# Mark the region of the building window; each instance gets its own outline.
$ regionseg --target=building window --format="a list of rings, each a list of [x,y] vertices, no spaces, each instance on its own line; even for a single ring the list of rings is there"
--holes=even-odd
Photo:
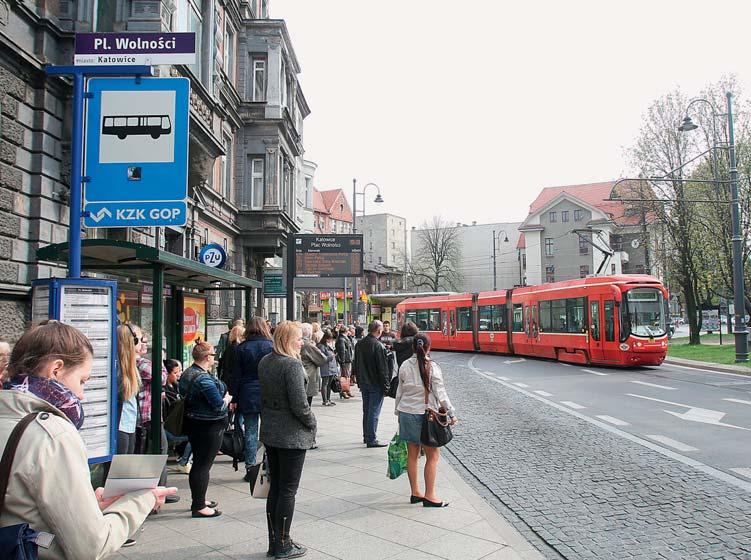
[[[264,158],[253,158],[251,165],[251,208],[255,210],[263,208],[264,198]]]
[[[561,211],[561,221],[564,222],[569,222],[569,211]]]
[[[280,67],[279,83],[281,98],[281,107],[287,107],[287,88],[286,65],[284,59],[282,59]]]
[[[555,278],[554,276],[555,272],[555,268],[553,265],[549,265],[545,267],[546,277],[546,282],[549,283],[555,282]]]
[[[395,247],[395,242],[392,241],[391,246],[393,247],[391,248],[395,250],[396,246]]]
[[[252,101],[257,102],[262,102],[266,101],[266,57],[253,57],[252,62],[253,73],[252,96]]]
[[[221,159],[221,182],[222,194],[227,200],[232,200],[233,157],[232,156],[232,139],[226,136],[224,146],[226,153]]]
[[[235,66],[235,34],[229,23],[227,21],[225,24],[224,49],[224,69],[225,73],[231,82],[234,80]]]
[[[622,251],[623,241],[623,239],[621,235],[611,235],[610,239],[610,243],[611,247],[614,251]]]
[[[580,268],[580,278],[584,278],[588,276],[589,274],[589,265],[581,265]]]
[[[574,221],[576,222],[581,221],[583,216],[581,210],[574,210]]]
[[[549,211],[549,221],[550,223],[554,223],[557,222],[557,214],[555,211],[551,211],[550,213]]]
[[[554,256],[554,242],[553,238],[545,238],[545,256],[550,257]]]
[[[583,236],[579,236],[579,254],[584,255],[588,254],[589,250],[589,246],[588,239],[582,235]]]

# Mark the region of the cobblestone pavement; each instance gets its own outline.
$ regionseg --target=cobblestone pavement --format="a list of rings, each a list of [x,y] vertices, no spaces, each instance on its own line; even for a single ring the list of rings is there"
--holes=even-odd
[[[584,559],[593,558],[622,559],[751,559],[751,494],[616,435],[485,378],[466,367],[470,355],[437,355],[436,359],[443,365],[448,391],[461,419],[445,457],[455,466],[464,465],[463,476],[526,537],[548,558]]]

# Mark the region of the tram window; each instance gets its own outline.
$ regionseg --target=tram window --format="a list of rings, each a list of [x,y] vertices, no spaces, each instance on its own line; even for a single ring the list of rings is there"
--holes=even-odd
[[[568,332],[568,326],[566,314],[566,300],[553,300],[550,302],[551,310],[551,324],[549,332],[562,333]]]
[[[498,332],[507,330],[506,319],[506,305],[491,305],[487,306],[479,306],[479,330],[484,331]]]
[[[522,304],[513,304],[513,332],[523,332],[524,328],[523,313],[523,308]]]
[[[539,303],[540,321],[540,332],[552,332],[551,313],[551,301],[542,301]]]
[[[417,326],[420,331],[428,331],[429,311],[426,309],[417,310],[417,323],[416,321]]]
[[[413,310],[411,311],[407,311],[405,315],[406,316],[406,320],[407,322],[411,322],[417,325],[417,312]]]
[[[471,312],[471,308],[467,307],[463,307],[461,308],[457,308],[458,326],[457,331],[472,331]]]
[[[426,330],[433,331],[437,331],[441,330],[440,309],[429,309],[428,329]]]
[[[566,300],[566,311],[568,331],[570,333],[581,333],[584,326],[584,298],[570,298]]]
[[[604,304],[605,334],[605,341],[611,342],[615,341],[614,309],[614,301],[610,300],[606,300]]]

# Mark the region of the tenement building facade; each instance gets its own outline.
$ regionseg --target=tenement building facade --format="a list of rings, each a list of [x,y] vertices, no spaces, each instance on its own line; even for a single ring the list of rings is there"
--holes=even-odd
[[[268,1],[260,0],[0,0],[0,81],[2,114],[0,148],[0,336],[14,341],[29,320],[30,283],[37,278],[66,275],[61,263],[37,262],[36,250],[49,244],[67,242],[70,168],[71,85],[67,79],[45,77],[44,64],[72,64],[74,32],[195,31],[198,56],[194,65],[157,67],[158,76],[187,76],[191,85],[188,191],[189,202],[188,223],[183,227],[84,230],[84,239],[99,238],[154,246],[189,259],[196,259],[202,246],[211,242],[223,245],[228,255],[227,270],[262,281],[268,262],[283,255],[289,236],[303,227],[307,178],[303,161],[303,121],[310,111],[297,79],[301,69],[283,20],[270,19]],[[207,302],[208,340],[216,337],[227,320],[242,315],[245,305],[243,291],[210,292]],[[119,292],[130,310],[127,317],[136,321],[151,299],[150,285],[142,280],[119,278]],[[252,292],[253,311],[263,314],[266,301],[260,288]]]

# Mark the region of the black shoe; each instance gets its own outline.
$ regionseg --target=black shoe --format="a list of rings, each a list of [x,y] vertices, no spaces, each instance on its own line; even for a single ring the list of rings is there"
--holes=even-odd
[[[171,495],[167,495],[165,499],[165,503],[169,504],[174,503],[178,503],[181,499],[179,495],[173,494],[169,494]]]
[[[411,495],[410,498],[410,502],[411,504],[415,504],[424,502],[424,497],[414,496],[416,495]]]
[[[386,447],[389,445],[388,444],[380,442],[377,440],[366,444],[367,448],[379,448]]]
[[[304,556],[307,552],[307,548],[304,547],[290,540],[289,542],[291,546],[285,550],[275,554],[275,559],[287,559],[296,558]]]
[[[442,501],[440,502],[432,502],[426,499],[423,499],[423,507],[435,507],[440,508],[447,507],[450,503]]]
[[[134,539],[128,539],[120,546],[123,547],[129,547],[133,546],[138,542]]]

